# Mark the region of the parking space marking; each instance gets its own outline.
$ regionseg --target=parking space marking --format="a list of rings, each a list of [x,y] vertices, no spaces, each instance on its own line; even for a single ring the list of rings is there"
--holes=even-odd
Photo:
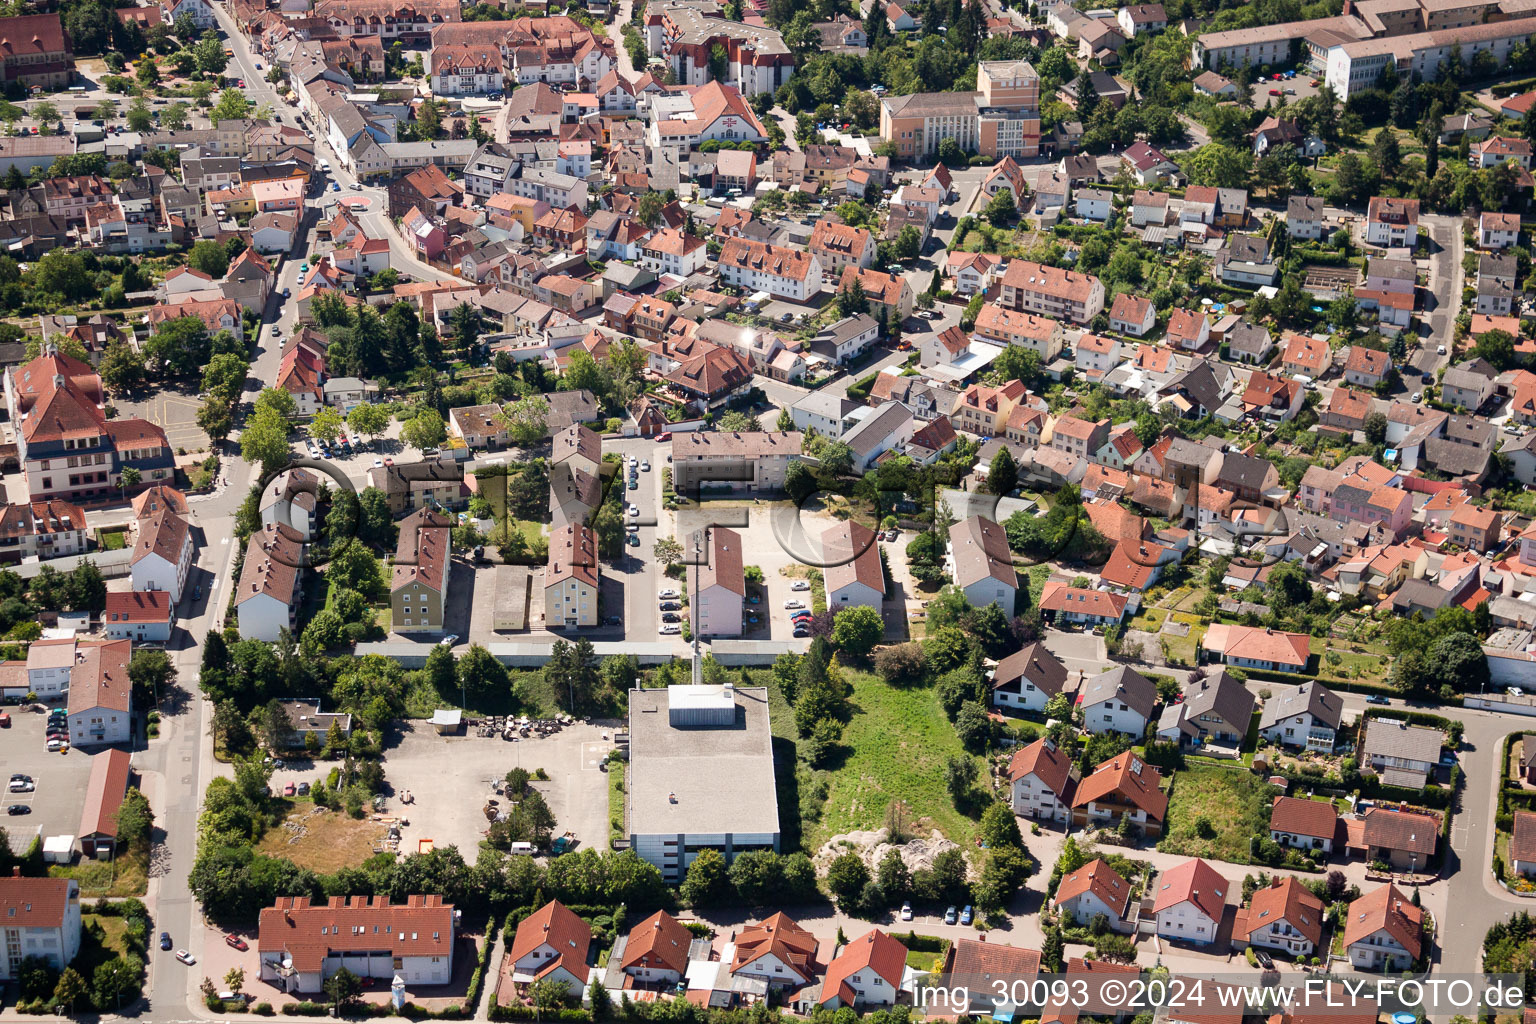
[[[598,742],[587,742],[582,744],[582,770],[600,770],[601,763],[606,760],[608,753],[613,747],[609,744]]]

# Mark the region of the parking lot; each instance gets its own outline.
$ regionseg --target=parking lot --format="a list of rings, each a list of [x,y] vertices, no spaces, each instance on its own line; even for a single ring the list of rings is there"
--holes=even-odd
[[[5,793],[4,806],[20,805],[29,808],[29,814],[5,815],[0,824],[9,833],[12,850],[25,851],[34,836],[77,835],[84,796],[90,772],[91,754],[78,750],[62,753],[47,753],[45,739],[46,715],[8,707],[13,725],[3,733],[6,749],[7,777],[13,773],[29,774],[35,782],[35,791],[28,793]]]
[[[440,736],[424,723],[414,723],[386,755],[385,768],[389,791],[388,810],[410,820],[402,832],[401,852],[417,849],[420,839],[431,839],[437,846],[456,845],[467,861],[473,861],[488,823],[483,811],[488,798],[497,798],[492,785],[515,766],[533,772],[543,767],[550,781],[535,783],[558,820],[557,832],[573,831],[581,846],[608,847],[607,776],[599,766],[612,748],[613,727],[577,723],[546,737],[533,736],[515,741],[472,735]],[[397,796],[407,790],[416,798],[412,804],[401,804]]]

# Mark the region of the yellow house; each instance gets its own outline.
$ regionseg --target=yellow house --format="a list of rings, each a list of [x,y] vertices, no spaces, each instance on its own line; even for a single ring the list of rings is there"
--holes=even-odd
[[[257,210],[251,188],[246,185],[240,185],[229,188],[210,190],[206,195],[208,212],[215,215],[228,215],[255,214]]]

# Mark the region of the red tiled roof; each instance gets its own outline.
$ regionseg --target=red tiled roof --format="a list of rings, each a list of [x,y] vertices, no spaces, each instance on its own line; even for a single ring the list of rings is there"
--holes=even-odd
[[[395,957],[451,955],[454,938],[454,907],[443,903],[440,895],[411,895],[405,905],[391,905],[387,896],[332,897],[328,904],[312,905],[307,897],[280,897],[273,907],[263,909],[259,915],[258,948],[262,955],[275,952],[291,956],[295,971],[318,974],[329,954],[363,949],[384,951]]]
[[[1330,802],[1283,796],[1275,798],[1272,810],[1270,826],[1271,830],[1302,836],[1330,839],[1334,838],[1339,814]]]
[[[1202,913],[1219,924],[1222,918],[1226,894],[1232,885],[1209,864],[1200,858],[1192,858],[1162,873],[1153,909],[1154,915],[1183,902],[1190,902]]]

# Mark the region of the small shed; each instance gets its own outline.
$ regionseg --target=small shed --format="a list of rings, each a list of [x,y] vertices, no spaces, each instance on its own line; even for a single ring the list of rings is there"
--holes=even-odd
[[[463,714],[461,710],[455,709],[436,709],[430,719],[430,723],[439,735],[447,735],[457,733],[462,725]]]
[[[45,862],[55,864],[71,864],[74,858],[75,835],[57,835],[43,838],[43,853]]]

